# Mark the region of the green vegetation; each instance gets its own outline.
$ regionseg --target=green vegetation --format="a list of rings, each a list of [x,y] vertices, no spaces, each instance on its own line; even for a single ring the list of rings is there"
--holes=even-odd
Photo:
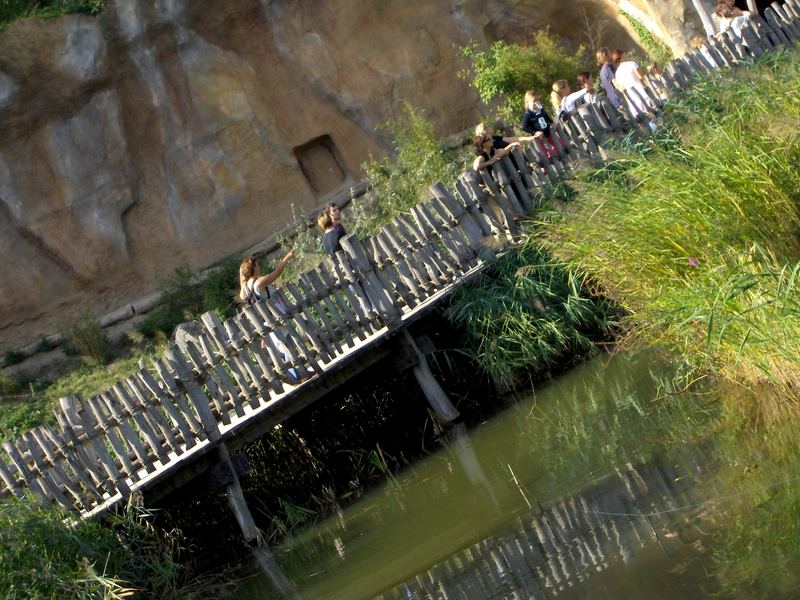
[[[556,37],[546,29],[537,31],[533,36],[530,45],[509,44],[503,41],[494,42],[486,51],[475,45],[469,45],[462,49],[463,54],[471,60],[471,68],[460,73],[461,77],[470,81],[484,103],[496,108],[498,116],[512,123],[516,123],[524,111],[523,102],[524,93],[529,90],[536,92],[545,107],[550,108],[549,99],[553,82],[560,79],[566,79],[574,86],[577,73],[588,69],[586,51],[582,45],[572,54],[560,45]]]
[[[501,389],[513,389],[525,382],[525,377],[540,376],[551,368],[582,359],[596,350],[595,341],[612,337],[608,325],[614,321],[612,304],[602,299],[592,299],[580,276],[548,258],[531,242],[512,249],[485,273],[477,284],[462,288],[456,294],[445,314],[453,324],[465,329],[470,342],[465,352],[474,359]]]
[[[0,4],[0,30],[16,19],[28,17],[51,18],[73,13],[97,14],[105,4],[105,0],[3,0]]]
[[[64,600],[138,598],[184,599],[213,597],[213,580],[187,581],[185,568],[178,563],[181,539],[179,533],[161,531],[152,525],[152,515],[139,506],[129,505],[122,515],[112,516],[107,523],[84,521],[72,526],[68,525],[69,515],[50,508],[39,507],[28,502],[15,500],[0,504],[0,587],[6,600],[41,599]]]
[[[65,352],[73,354],[78,354],[87,366],[108,364],[111,350],[98,322],[92,315],[87,314],[66,331],[65,336],[66,345]]]
[[[662,41],[654,37],[652,33],[638,20],[630,14],[622,10],[621,13],[629,22],[639,38],[640,42],[647,52],[649,59],[658,63],[663,66],[673,59],[674,56],[670,48]]]
[[[394,155],[381,160],[373,159],[362,166],[369,182],[369,191],[365,198],[356,200],[351,204],[353,232],[363,236],[373,233],[395,216],[406,211],[423,199],[429,197],[427,190],[429,185],[438,181],[453,182],[466,165],[465,161],[450,160],[436,135],[434,124],[424,116],[424,112],[406,103],[403,108],[404,114],[400,119],[388,122],[385,127],[394,139]]]
[[[607,295],[630,311],[624,327],[643,342],[668,346],[701,370],[710,370],[747,385],[776,384],[786,393],[786,403],[797,402],[797,366],[800,349],[800,291],[795,284],[799,258],[798,219],[800,140],[796,134],[800,108],[800,67],[795,54],[780,53],[748,70],[720,73],[701,81],[667,112],[666,124],[654,143],[636,152],[621,153],[610,164],[585,176],[579,200],[565,218],[543,226],[543,244],[574,267],[593,274]]]

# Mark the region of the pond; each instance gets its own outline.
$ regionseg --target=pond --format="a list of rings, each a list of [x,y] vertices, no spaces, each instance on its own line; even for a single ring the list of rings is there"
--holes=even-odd
[[[518,398],[512,407],[473,428],[455,427],[439,451],[388,478],[381,487],[272,550],[302,599],[347,600],[369,599],[600,598],[704,598],[720,591],[738,597],[797,597],[797,511],[795,459],[767,465],[773,459],[762,443],[742,443],[758,436],[733,424],[715,390],[696,385],[682,390],[677,368],[654,351],[598,357]],[[258,574],[244,580],[237,594],[238,600],[270,598],[268,582]],[[759,539],[774,556],[756,556],[759,545]],[[778,582],[769,577],[771,568],[784,573]],[[747,517],[753,511],[765,511],[765,516]]]

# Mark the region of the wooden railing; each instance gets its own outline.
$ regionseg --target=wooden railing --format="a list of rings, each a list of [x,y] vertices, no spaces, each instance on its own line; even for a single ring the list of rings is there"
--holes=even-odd
[[[513,242],[519,216],[530,213],[564,175],[582,162],[604,160],[606,141],[622,134],[647,136],[665,98],[712,69],[697,50],[669,63],[662,77],[648,77],[647,97],[632,99],[646,103],[648,110],[634,118],[625,102],[618,112],[605,100],[579,107],[572,117],[553,126],[553,147],[538,141],[509,153],[489,171],[461,173],[451,191],[440,184],[431,187],[432,196],[361,243],[350,235],[342,241],[344,250],[280,289],[274,298],[249,307],[222,323],[213,311],[202,316],[203,333],[182,349],[172,344],[161,359],[139,364],[139,370],[102,393],[85,399],[73,396],[62,399],[56,413],[58,428],[42,425],[1,444],[0,473],[4,493],[24,497],[28,492],[89,516],[112,507],[137,490],[151,488],[202,453],[218,445],[248,419],[258,419],[260,410],[315,382],[315,376],[336,369],[343,358],[401,326],[408,317],[430,305],[493,257],[496,252]],[[710,41],[705,50],[720,66],[742,65],[770,50],[794,44],[800,37],[800,3],[789,0],[750,20],[740,40],[728,32]]]

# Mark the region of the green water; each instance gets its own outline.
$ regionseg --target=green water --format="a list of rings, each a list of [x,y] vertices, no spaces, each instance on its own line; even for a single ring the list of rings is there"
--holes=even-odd
[[[794,493],[797,471],[793,452],[785,452],[780,460],[756,438],[759,434],[723,416],[722,404],[714,393],[695,386],[687,394],[675,380],[677,369],[654,352],[597,358],[546,384],[497,416],[467,431],[463,426],[453,431],[441,450],[390,478],[383,486],[273,551],[301,598],[326,600],[454,598],[703,598],[721,591],[731,597],[798,597],[796,546],[799,503]],[[267,581],[255,574],[239,588],[238,600],[271,598]]]

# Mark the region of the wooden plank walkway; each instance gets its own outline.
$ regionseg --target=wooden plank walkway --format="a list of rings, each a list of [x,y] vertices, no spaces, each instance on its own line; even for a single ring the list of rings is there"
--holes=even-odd
[[[556,182],[581,163],[604,161],[607,141],[622,135],[646,136],[665,99],[711,69],[702,51],[695,51],[671,62],[661,77],[651,78],[643,113],[635,118],[624,103],[620,113],[605,100],[580,107],[575,115],[553,127],[557,153],[537,142],[512,152],[489,171],[462,173],[450,190],[439,183],[431,187],[431,197],[362,242],[350,236],[343,240],[344,250],[285,286],[271,299],[246,308],[223,323],[213,312],[202,315],[203,334],[183,350],[172,344],[162,358],[139,366],[139,370],[93,398],[63,397],[56,413],[58,428],[43,425],[1,445],[0,476],[2,494],[23,497],[30,493],[88,517],[105,512],[138,491],[171,491],[210,465],[209,451],[229,441],[238,445],[288,418],[385,353],[386,342],[481,269],[514,241],[519,218],[535,210]],[[800,0],[788,0],[751,19],[740,40],[729,33],[708,43],[705,52],[723,67],[743,64],[771,50],[794,44],[800,37]]]

